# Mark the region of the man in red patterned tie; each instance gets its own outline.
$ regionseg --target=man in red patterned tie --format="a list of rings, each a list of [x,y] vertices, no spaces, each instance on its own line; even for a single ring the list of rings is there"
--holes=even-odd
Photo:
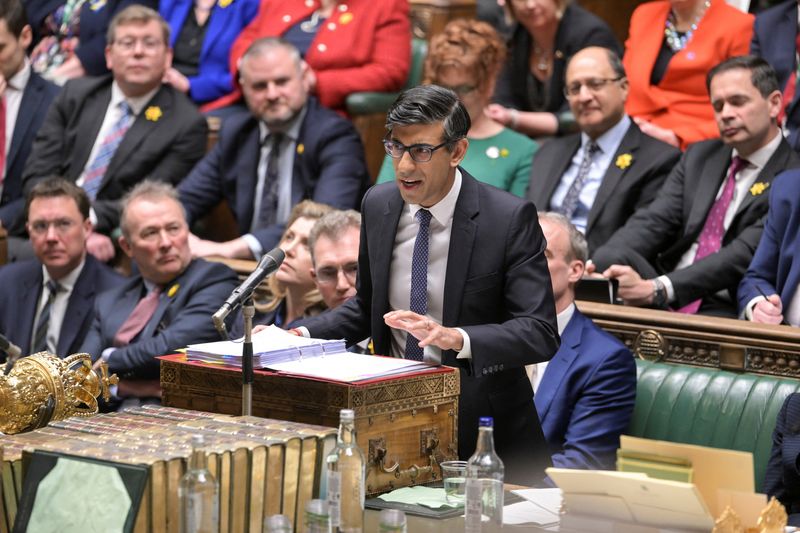
[[[167,184],[145,181],[133,189],[122,201],[120,246],[136,266],[138,274],[126,283],[99,296],[95,304],[95,319],[81,350],[92,355],[94,360],[107,360],[111,371],[132,382],[158,379],[159,364],[155,357],[183,347],[190,343],[220,340],[210,317],[236,286],[237,275],[225,265],[192,258],[188,243],[189,232],[182,207],[173,188]],[[158,396],[157,386],[144,395]],[[121,385],[119,395],[126,393]]]
[[[777,120],[781,105],[781,94],[773,68],[763,59],[753,56],[741,56],[729,59],[714,67],[707,75],[707,85],[721,139],[698,142],[688,148],[652,203],[634,214],[592,257],[596,271],[620,281],[619,295],[627,305],[667,308],[690,314],[698,313],[732,317],[737,316],[736,289],[751,259],[763,229],[762,219],[768,208],[768,194],[764,194],[777,174],[786,169],[800,166],[800,160],[782,136]]]

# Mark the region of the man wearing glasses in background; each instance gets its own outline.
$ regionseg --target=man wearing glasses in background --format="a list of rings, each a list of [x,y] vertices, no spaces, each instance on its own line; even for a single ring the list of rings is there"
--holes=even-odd
[[[119,225],[119,199],[136,184],[145,179],[174,183],[180,181],[206,151],[207,123],[187,97],[161,81],[171,64],[172,53],[168,46],[169,27],[155,10],[139,5],[132,5],[119,12],[112,20],[108,32],[106,60],[113,76],[79,78],[68,82],[54,101],[34,143],[23,177],[25,193],[47,176],[62,176],[85,190],[92,204],[91,217],[93,228],[87,239],[88,252],[105,261],[114,256],[114,247],[108,234]]]
[[[678,149],[643,133],[624,111],[629,86],[621,60],[616,52],[600,47],[587,47],[576,53],[568,63],[565,78],[565,94],[581,133],[552,139],[544,144],[534,157],[527,197],[542,211],[555,211],[567,217],[586,237],[590,253],[605,242],[639,208],[651,202],[666,177],[681,156]]]
[[[453,91],[429,84],[403,91],[387,114],[386,151],[393,159],[396,182],[373,186],[363,200],[356,295],[335,309],[302,322],[299,332],[317,338],[345,338],[350,346],[371,335],[375,353],[443,364],[459,368],[461,388],[458,427],[459,458],[467,459],[475,449],[479,416],[493,416],[496,450],[506,465],[506,481],[532,485],[542,480],[550,459],[533,402],[533,393],[524,365],[549,360],[558,347],[554,302],[545,253],[545,244],[533,204],[480,182],[459,167],[468,147],[469,115]]]
[[[59,178],[51,178],[36,185],[28,195],[25,210],[30,241],[37,259],[17,262],[0,269],[0,332],[21,349],[23,356],[45,350],[64,358],[79,351],[93,319],[93,307],[96,294],[123,283],[123,278],[86,253],[85,242],[93,227],[89,219],[89,201],[84,191],[70,182]]]

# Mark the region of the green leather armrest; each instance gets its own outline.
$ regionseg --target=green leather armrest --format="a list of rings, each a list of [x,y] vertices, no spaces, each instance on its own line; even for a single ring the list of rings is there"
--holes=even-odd
[[[385,113],[400,93],[395,92],[391,93],[377,92],[359,92],[350,94],[346,100],[346,108],[350,116],[364,115],[376,113]]]

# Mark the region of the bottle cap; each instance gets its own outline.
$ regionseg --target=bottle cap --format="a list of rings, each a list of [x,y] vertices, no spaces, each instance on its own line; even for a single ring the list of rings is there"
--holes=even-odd
[[[340,421],[354,421],[355,415],[354,410],[350,409],[341,409],[340,412]]]
[[[205,444],[205,439],[203,434],[192,434],[191,437],[191,444],[193,448],[202,448]]]
[[[479,420],[479,427],[493,427],[493,418],[491,417],[480,417]]]
[[[271,530],[273,529],[278,530],[287,529],[285,528],[291,529],[291,523],[288,517],[282,514],[277,514],[269,516],[265,519],[264,525],[267,530]]]
[[[328,517],[329,513],[328,502],[324,500],[318,499],[312,499],[307,502],[305,508],[305,512],[311,515],[314,515],[322,517]]]
[[[406,518],[405,514],[402,510],[392,509],[385,509],[380,512],[379,521],[381,526],[400,527],[406,525]]]

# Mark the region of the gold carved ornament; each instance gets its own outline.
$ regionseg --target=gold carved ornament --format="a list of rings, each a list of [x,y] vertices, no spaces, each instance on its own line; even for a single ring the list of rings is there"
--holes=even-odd
[[[63,359],[46,352],[41,352],[19,359],[7,375],[0,375],[0,433],[14,434],[32,430],[43,426],[51,421],[64,419],[74,416],[86,417],[98,413],[97,399],[101,394],[106,401],[110,399],[109,386],[119,383],[116,375],[109,376],[107,364],[103,363],[97,372],[92,369],[91,356],[85,353],[75,354]]]

